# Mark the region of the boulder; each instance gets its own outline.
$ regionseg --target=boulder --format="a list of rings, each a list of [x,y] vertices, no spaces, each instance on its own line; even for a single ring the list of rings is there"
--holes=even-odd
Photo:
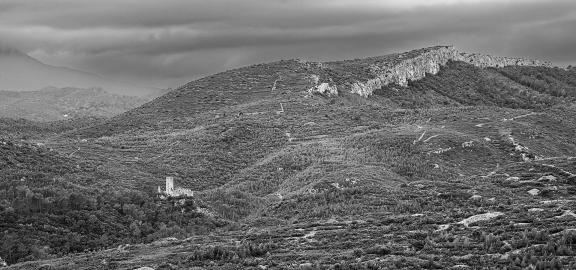
[[[478,200],[482,199],[482,196],[476,194],[472,196],[471,195],[470,200]]]
[[[552,175],[548,175],[540,177],[537,181],[542,182],[552,182],[557,180],[558,179],[554,176]]]
[[[482,221],[489,220],[502,215],[504,214],[500,212],[488,212],[490,213],[486,213],[472,216],[463,220],[457,223],[462,224],[467,227],[472,224],[475,223]]]
[[[528,191],[529,194],[533,196],[536,196],[540,194],[540,190],[536,189],[532,189]]]

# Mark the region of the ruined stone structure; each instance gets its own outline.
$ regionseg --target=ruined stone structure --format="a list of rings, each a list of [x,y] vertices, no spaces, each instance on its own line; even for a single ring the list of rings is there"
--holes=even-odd
[[[174,186],[174,178],[172,177],[166,177],[165,190],[166,191],[162,191],[160,186],[158,186],[158,192],[161,196],[172,197],[178,197],[182,196],[187,197],[192,197],[194,196],[194,192],[192,190],[184,188]]]
[[[166,177],[166,193],[170,194],[171,193],[174,191],[174,181],[173,177]]]
[[[428,74],[437,74],[442,66],[446,65],[448,61],[462,61],[481,68],[492,67],[501,67],[514,65],[521,66],[552,66],[549,62],[519,58],[501,57],[479,54],[473,54],[460,52],[451,46],[441,46],[431,48],[420,54],[414,57],[404,59],[402,54],[397,57],[401,60],[386,62],[383,66],[373,65],[369,66],[374,78],[362,82],[358,81],[352,84],[350,92],[366,97],[370,96],[376,90],[380,89],[384,86],[394,83],[400,86],[406,87],[409,81],[419,80],[423,78]]]

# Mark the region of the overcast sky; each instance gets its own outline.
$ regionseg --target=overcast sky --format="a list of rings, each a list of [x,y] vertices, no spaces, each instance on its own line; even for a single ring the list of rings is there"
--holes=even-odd
[[[312,60],[328,60],[372,56],[437,45],[453,45],[464,51],[509,56],[522,56],[551,61],[560,66],[576,63],[576,0],[308,0],[0,0],[0,41],[17,48],[46,63],[75,68],[125,80],[136,81],[158,87],[171,87],[201,76],[240,66],[280,59],[301,58]]]

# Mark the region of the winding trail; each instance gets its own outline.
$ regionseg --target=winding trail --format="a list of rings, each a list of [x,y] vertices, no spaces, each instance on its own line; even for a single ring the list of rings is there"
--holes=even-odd
[[[545,113],[540,113],[533,112],[526,114],[517,116],[510,118],[503,118],[502,120],[498,121],[493,121],[482,123],[476,124],[475,127],[479,127],[480,128],[485,126],[486,125],[494,123],[501,122],[515,121],[515,120],[531,116],[536,115],[542,115]]]

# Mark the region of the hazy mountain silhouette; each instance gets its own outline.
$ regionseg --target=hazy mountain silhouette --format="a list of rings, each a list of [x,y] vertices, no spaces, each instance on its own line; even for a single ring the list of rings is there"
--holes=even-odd
[[[14,48],[0,46],[0,90],[19,91],[35,91],[49,86],[56,87],[65,87],[88,88],[100,87],[111,93],[127,95],[136,95],[140,96],[154,94],[158,90],[151,88],[134,86],[127,83],[109,80],[98,75],[73,69],[53,66],[45,64]]]

